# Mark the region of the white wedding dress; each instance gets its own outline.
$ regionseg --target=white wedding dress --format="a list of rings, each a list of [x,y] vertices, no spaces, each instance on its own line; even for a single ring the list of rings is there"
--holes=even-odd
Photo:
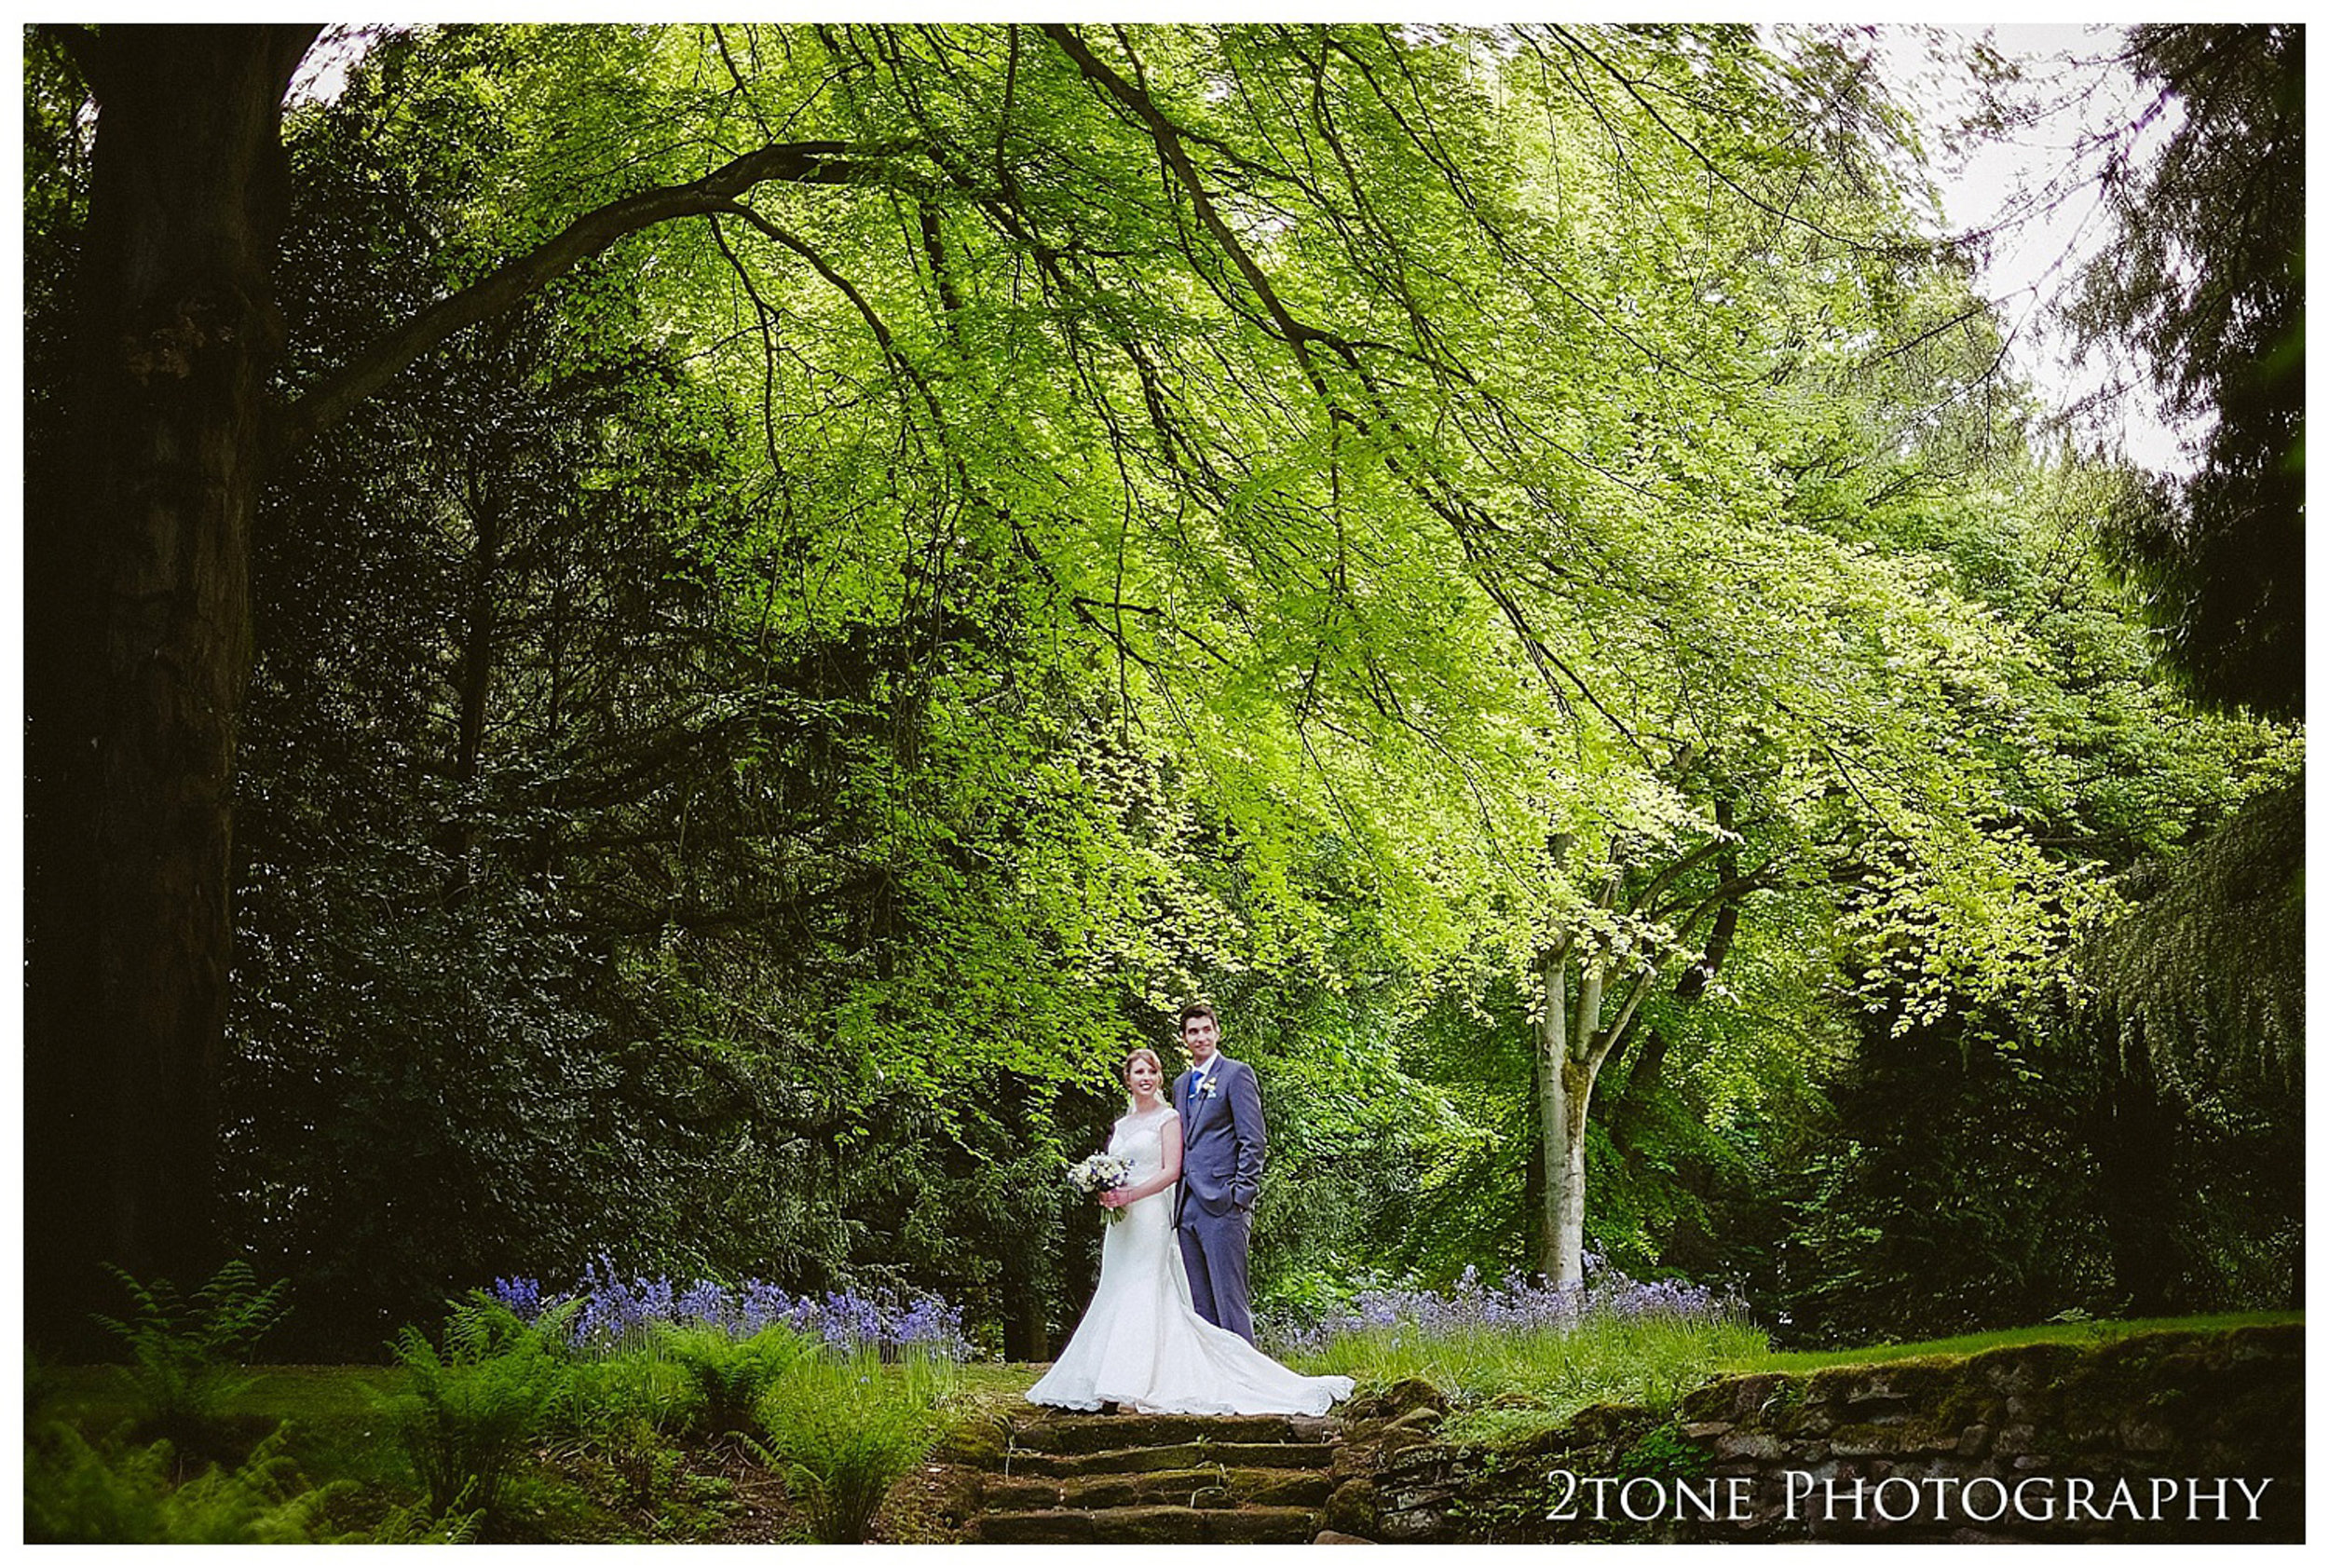
[[[1093,1300],[1064,1352],[1026,1397],[1031,1402],[1076,1410],[1096,1410],[1105,1401],[1147,1412],[1323,1414],[1354,1387],[1348,1376],[1302,1376],[1266,1357],[1237,1335],[1199,1318],[1171,1221],[1175,1190],[1171,1186],[1124,1207],[1122,1220],[1105,1224],[1100,1277]],[[1116,1124],[1109,1150],[1132,1164],[1131,1186],[1163,1170],[1163,1126],[1177,1111],[1164,1106],[1153,1112],[1127,1114]]]

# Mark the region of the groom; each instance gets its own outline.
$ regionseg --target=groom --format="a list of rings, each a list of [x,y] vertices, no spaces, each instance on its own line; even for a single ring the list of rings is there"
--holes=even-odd
[[[1220,1054],[1218,1020],[1210,1008],[1197,1002],[1181,1010],[1180,1037],[1193,1065],[1174,1082],[1171,1101],[1180,1115],[1185,1150],[1174,1219],[1195,1311],[1205,1320],[1253,1342],[1247,1277],[1252,1209],[1259,1193],[1266,1134],[1255,1074],[1249,1066]]]

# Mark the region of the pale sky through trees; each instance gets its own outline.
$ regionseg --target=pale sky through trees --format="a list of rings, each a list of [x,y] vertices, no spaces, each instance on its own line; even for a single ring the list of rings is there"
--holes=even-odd
[[[1883,62],[1895,91],[1919,115],[1950,233],[1994,230],[1981,266],[1982,286],[2011,338],[2015,367],[2039,386],[2050,406],[2061,409],[2096,391],[2115,375],[2126,379],[2130,367],[2076,363],[2050,314],[2075,284],[2077,270],[2109,239],[2110,224],[2102,208],[2093,141],[2134,122],[2150,94],[2129,72],[2094,63],[2121,48],[2123,28],[2111,24],[2049,22],[1989,26],[1968,23],[1923,28],[1882,28]],[[2157,471],[2188,472],[2191,464],[2177,432],[2162,422],[2146,383],[2137,375],[2124,393],[2100,405],[2078,426],[2083,443],[2117,441],[2135,462]],[[2009,135],[1958,135],[1954,129],[1974,106],[1974,84],[1960,61],[1967,45],[1984,36],[2000,54],[2021,64],[2023,79],[2008,90],[2014,101],[2041,107],[2034,121]],[[2172,107],[2145,135],[2154,148],[2176,124]]]

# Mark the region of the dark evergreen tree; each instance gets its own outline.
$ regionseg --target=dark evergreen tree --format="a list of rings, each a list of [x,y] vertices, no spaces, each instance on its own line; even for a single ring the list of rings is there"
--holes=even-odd
[[[2172,416],[2205,429],[2196,471],[2153,506],[2128,509],[2120,526],[2123,554],[2172,663],[2200,701],[2295,720],[2303,715],[2305,626],[2305,28],[2298,23],[2236,24],[2144,24],[2130,29],[2123,61],[2159,92],[2136,130],[2179,116],[2153,161],[2137,166],[2131,133],[2105,171],[2104,190],[2119,236],[2089,268],[2072,319],[2089,344],[2121,340],[2140,346]]]

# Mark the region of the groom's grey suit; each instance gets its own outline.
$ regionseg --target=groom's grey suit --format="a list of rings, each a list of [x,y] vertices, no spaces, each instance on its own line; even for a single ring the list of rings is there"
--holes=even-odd
[[[1216,1052],[1202,1092],[1192,1094],[1193,1069],[1175,1079],[1171,1101],[1182,1119],[1183,1162],[1175,1211],[1178,1236],[1197,1314],[1205,1320],[1253,1342],[1247,1275],[1252,1208],[1258,1196],[1264,1159],[1266,1133],[1256,1076],[1249,1066]]]

